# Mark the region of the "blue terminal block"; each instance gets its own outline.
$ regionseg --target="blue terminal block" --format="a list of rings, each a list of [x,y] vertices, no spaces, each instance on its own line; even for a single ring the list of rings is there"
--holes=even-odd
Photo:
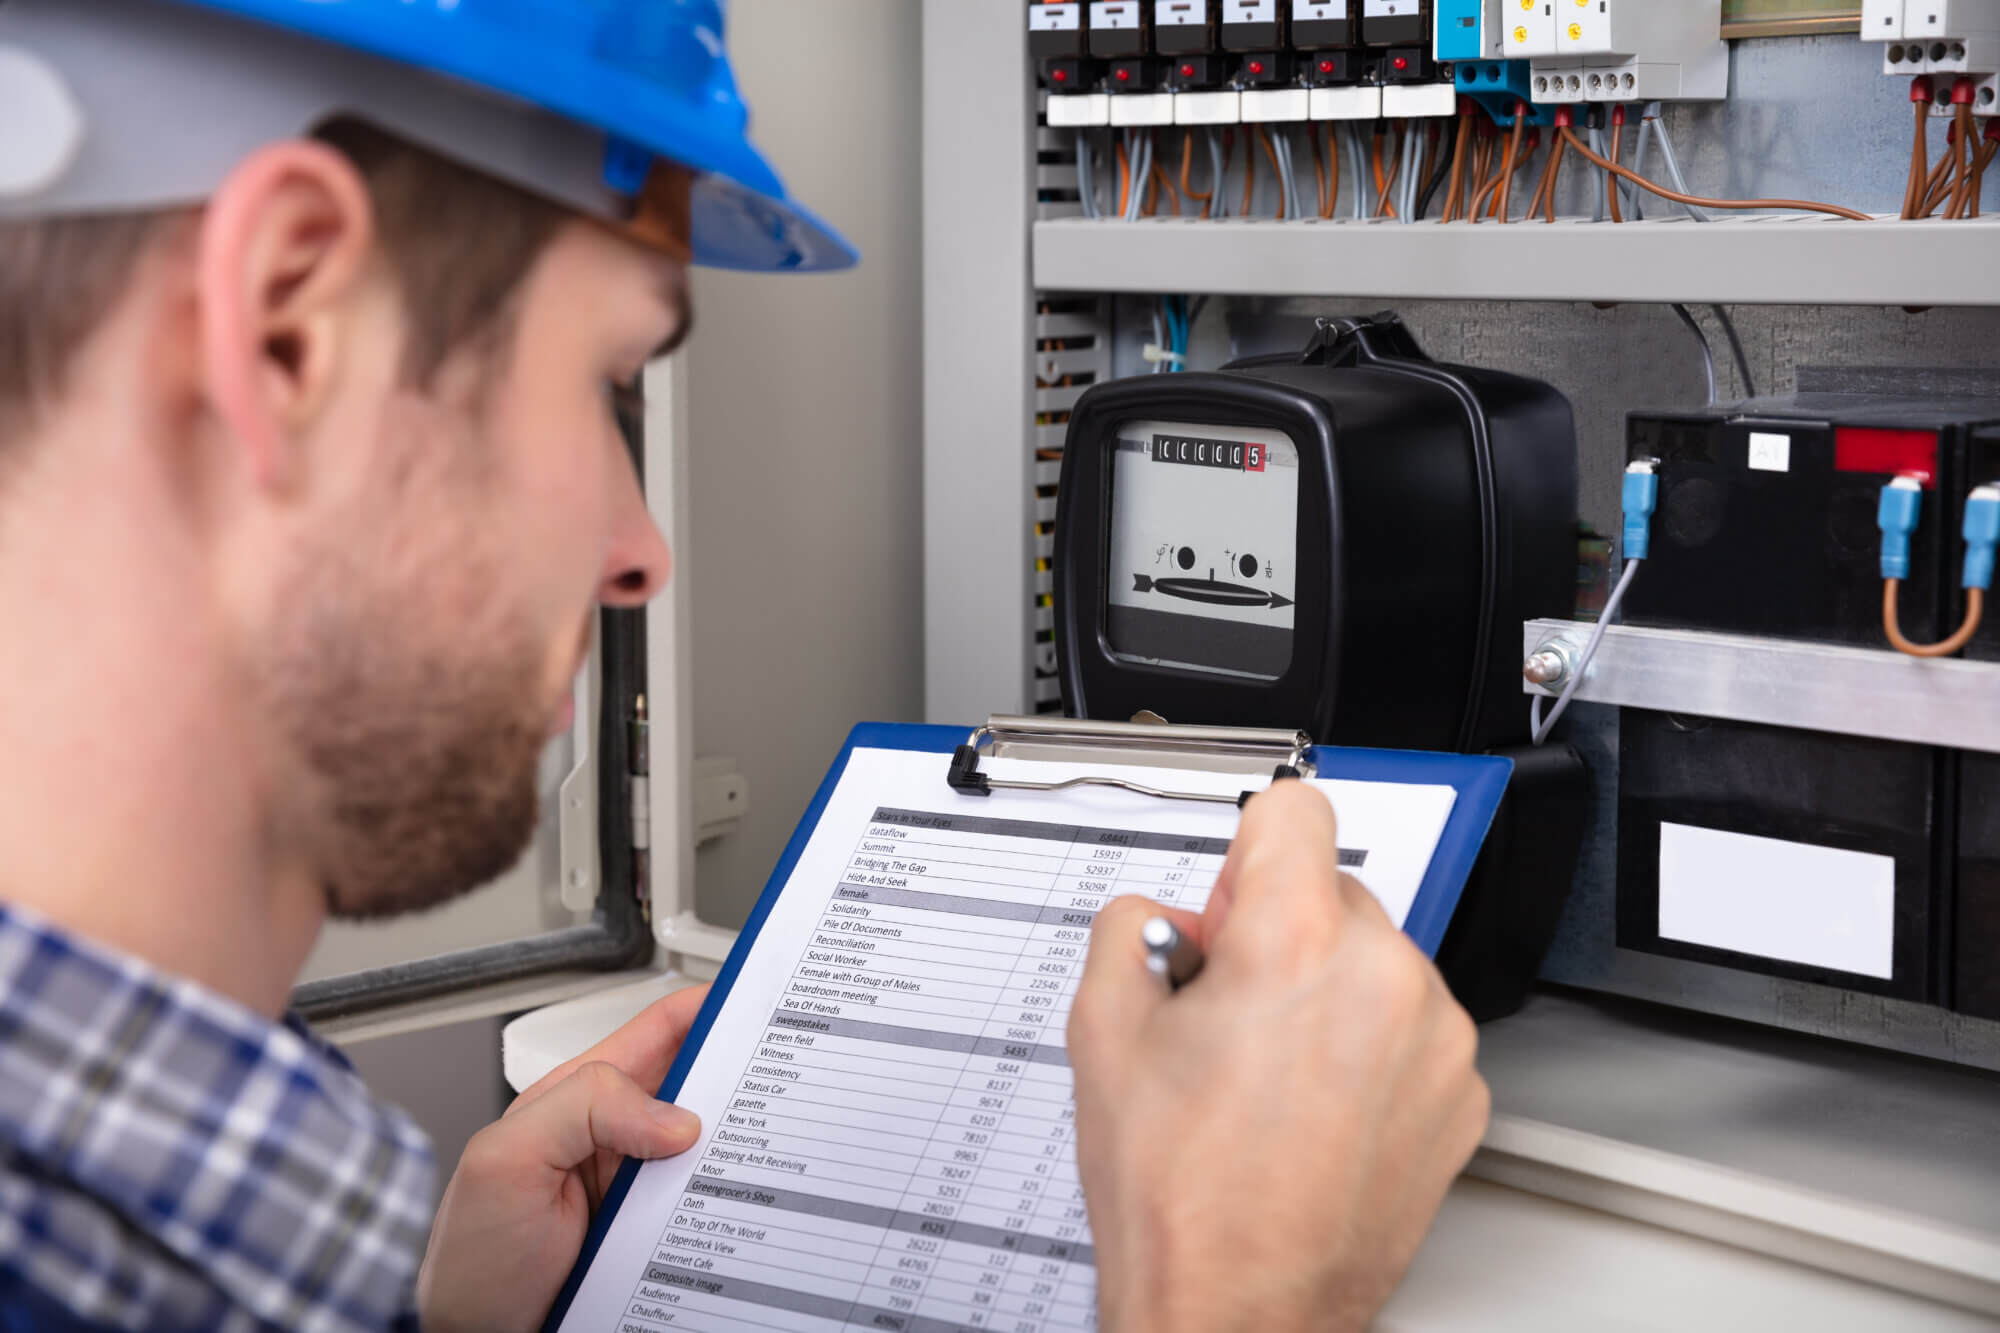
[[[1441,61],[1464,61],[1477,59],[1486,51],[1482,28],[1487,0],[1435,0],[1434,9],[1436,38],[1435,57]]]
[[[1454,67],[1457,94],[1477,102],[1501,127],[1511,127],[1514,122],[1516,105],[1526,102],[1530,108],[1528,125],[1548,127],[1554,123],[1554,106],[1535,106],[1531,94],[1531,76],[1529,63],[1521,60],[1462,60]]]

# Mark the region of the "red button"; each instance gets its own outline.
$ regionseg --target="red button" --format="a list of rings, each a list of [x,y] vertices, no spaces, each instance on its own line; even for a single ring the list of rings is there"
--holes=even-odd
[[[1263,62],[1259,61],[1251,61],[1248,66],[1249,72],[1254,75],[1260,75],[1264,73],[1265,69]]]
[[[1408,58],[1399,56],[1394,58],[1393,63],[1393,67],[1400,72],[1408,69]]]
[[[1180,73],[1182,77],[1193,78],[1196,72],[1195,67],[1191,64],[1183,64],[1180,68]]]
[[[1330,60],[1320,60],[1318,67],[1320,72],[1324,74],[1329,74],[1335,71],[1335,64]]]
[[[1058,83],[1067,82],[1067,71],[1059,68],[1051,71],[1051,81]]]
[[[1121,68],[1115,71],[1114,77],[1117,81],[1124,82],[1129,81],[1131,76],[1129,70]]]

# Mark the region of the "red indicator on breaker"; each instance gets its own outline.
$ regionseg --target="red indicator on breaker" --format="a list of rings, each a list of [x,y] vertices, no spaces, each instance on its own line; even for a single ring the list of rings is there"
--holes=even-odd
[[[1835,469],[1842,472],[1890,475],[1910,475],[1920,478],[1926,488],[1934,487],[1938,464],[1938,438],[1936,433],[1927,431],[1853,427],[1838,427],[1835,432]]]

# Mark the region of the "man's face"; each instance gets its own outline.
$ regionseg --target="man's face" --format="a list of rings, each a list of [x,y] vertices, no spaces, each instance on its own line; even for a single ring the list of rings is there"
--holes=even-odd
[[[251,678],[279,738],[279,837],[303,848],[336,917],[380,916],[433,905],[499,875],[521,855],[537,824],[536,769],[543,743],[567,727],[573,679],[586,660],[596,605],[639,606],[666,578],[667,552],[647,512],[613,410],[614,386],[631,381],[686,318],[681,267],[591,224],[564,226],[520,286],[510,335],[456,351],[431,389],[398,384],[395,337],[362,344],[341,387],[315,501],[284,534],[266,623],[246,650]],[[377,307],[383,323],[402,323],[386,297]]]

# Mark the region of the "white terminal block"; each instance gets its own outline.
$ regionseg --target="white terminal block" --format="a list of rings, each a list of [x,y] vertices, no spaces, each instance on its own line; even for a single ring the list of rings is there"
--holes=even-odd
[[[1905,47],[1906,53],[1923,55],[1926,72],[1937,76],[1977,75],[2000,72],[2000,33],[1970,34],[1958,38],[1908,43]],[[1885,57],[1896,49],[1892,43],[1885,53]]]
[[[1375,120],[1382,116],[1382,88],[1373,86],[1315,88],[1310,91],[1308,115],[1310,120]]]
[[[1582,103],[1587,100],[1586,93],[1584,62],[1580,59],[1565,60],[1538,60],[1531,63],[1529,83],[1531,100],[1538,104]]]
[[[1241,94],[1235,91],[1205,91],[1201,92],[1182,92],[1175,95],[1174,104],[1175,124],[1187,126],[1235,124],[1241,120]]]
[[[1974,83],[1972,109],[1974,115],[1980,117],[1990,117],[2000,113],[2000,76],[1986,75],[1976,77]],[[1932,119],[1943,121],[1955,119],[1956,105],[1948,99],[1944,101],[1933,101],[1930,111]]]
[[[1729,55],[1726,43],[1717,41],[1711,50],[1683,63],[1652,63],[1638,59],[1606,62],[1585,61],[1583,75],[1585,101],[1604,102],[1724,100],[1728,95]]]
[[[1904,0],[1903,37],[1907,39],[1954,38],[1976,33],[2000,31],[2000,0]]]
[[[1122,127],[1168,126],[1175,123],[1175,95],[1170,93],[1146,94],[1130,93],[1109,96],[1109,124]]]
[[[1863,0],[1860,34],[1864,41],[1890,41],[1904,39],[1905,11],[1905,0]]]
[[[1110,125],[1110,97],[1103,93],[1054,95],[1048,98],[1045,112],[1047,124],[1053,128],[1090,128]]]
[[[1382,113],[1385,117],[1402,118],[1448,117],[1457,113],[1457,91],[1454,83],[1432,83],[1405,85],[1387,85],[1382,88]]]
[[[1502,53],[1506,59],[1532,59],[1550,57],[1557,55],[1556,32],[1556,16],[1557,0],[1501,0],[1501,19]]]
[[[1290,122],[1307,120],[1310,106],[1309,90],[1302,88],[1246,89],[1241,92],[1241,119],[1245,122]]]

